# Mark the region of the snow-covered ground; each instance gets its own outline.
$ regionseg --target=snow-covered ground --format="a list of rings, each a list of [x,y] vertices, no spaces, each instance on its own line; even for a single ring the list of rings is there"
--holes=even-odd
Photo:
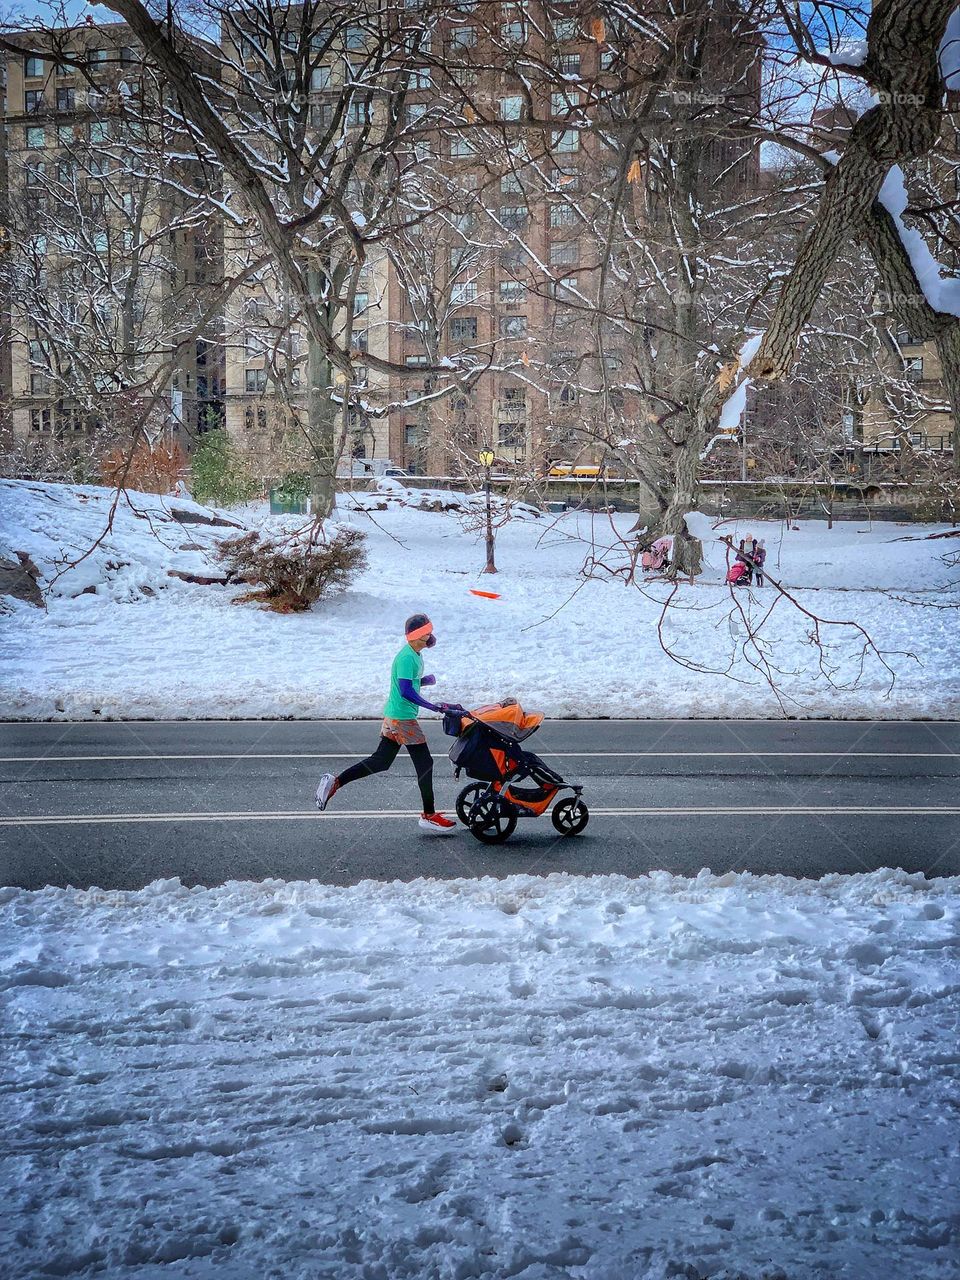
[[[814,882],[752,876],[537,878],[328,887],[313,883],[228,884],[212,891],[161,881],[139,892],[0,890],[0,1018],[4,1120],[0,1159],[0,1248],[7,1280],[102,1274],[114,1280],[418,1280],[508,1276],[524,1280],[665,1280],[666,1276],[756,1280],[953,1280],[960,1260],[958,1088],[960,885],[890,871]]]
[[[171,521],[170,509],[203,511],[186,502],[132,494],[94,554],[54,582],[46,614],[25,604],[0,617],[0,715],[47,718],[121,717],[376,716],[382,711],[386,677],[407,614],[424,609],[434,620],[441,643],[430,655],[440,698],[471,704],[511,694],[548,715],[692,716],[830,715],[867,717],[960,717],[960,679],[954,610],[923,606],[960,604],[959,575],[941,560],[960,541],[928,539],[934,526],[809,522],[794,532],[780,523],[730,522],[717,528],[704,516],[692,518],[707,547],[708,569],[695,586],[682,585],[664,623],[664,639],[679,656],[712,669],[706,673],[675,664],[661,650],[657,628],[668,586],[626,587],[617,579],[585,582],[579,573],[593,537],[602,549],[613,541],[607,516],[581,514],[516,520],[497,535],[497,578],[482,576],[483,546],[478,532],[465,532],[457,515],[410,509],[392,497],[383,511],[376,496],[343,499],[338,516],[368,533],[369,567],[348,592],[301,615],[280,616],[232,603],[237,589],[190,584],[168,575],[171,569],[200,575],[218,570],[209,553],[226,529]],[[749,532],[768,541],[768,570],[797,591],[797,600],[823,617],[858,621],[881,649],[897,679],[871,654],[859,672],[860,641],[853,633],[827,629],[833,684],[820,672],[807,618],[782,603],[766,629],[784,708],[744,657],[745,624],[732,613],[720,533],[738,538]],[[49,585],[58,561],[86,550],[103,530],[111,494],[103,489],[0,482],[0,543],[30,553]],[[735,596],[757,620],[775,598],[769,589]],[[267,528],[284,522],[257,507],[225,515]],[[499,601],[472,596],[471,587],[497,590]]]

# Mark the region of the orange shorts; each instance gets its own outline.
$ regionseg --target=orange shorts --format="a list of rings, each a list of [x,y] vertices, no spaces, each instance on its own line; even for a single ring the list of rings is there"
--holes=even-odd
[[[423,731],[418,721],[414,719],[402,719],[384,718],[381,730],[381,736],[386,737],[402,746],[426,744],[426,739]]]

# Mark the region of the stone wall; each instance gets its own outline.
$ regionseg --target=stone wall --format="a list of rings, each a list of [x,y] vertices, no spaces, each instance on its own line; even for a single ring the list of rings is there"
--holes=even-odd
[[[960,510],[954,509],[949,497],[935,497],[926,486],[906,484],[845,484],[837,486],[815,483],[783,485],[746,481],[708,481],[703,483],[700,509],[708,515],[765,519],[808,519],[913,521],[956,524],[960,518]],[[630,481],[598,481],[568,479],[546,480],[520,496],[537,505],[558,502],[586,509],[611,508],[623,511],[637,510],[639,487]],[[464,488],[464,479],[453,477],[412,477],[401,480],[409,488]],[[507,492],[510,481],[491,481],[493,492]]]

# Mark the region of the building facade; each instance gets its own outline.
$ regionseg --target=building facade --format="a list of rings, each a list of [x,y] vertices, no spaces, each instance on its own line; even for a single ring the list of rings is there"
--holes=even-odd
[[[49,35],[21,36],[25,51],[4,54],[4,312],[9,335],[6,366],[0,374],[13,438],[43,443],[67,442],[141,422],[150,437],[163,432],[187,449],[196,435],[222,417],[222,357],[216,313],[200,324],[222,274],[222,232],[216,224],[198,217],[178,182],[184,161],[169,161],[170,139],[159,136],[155,98],[164,91],[149,76],[130,34],[121,23],[57,32],[55,45]]]

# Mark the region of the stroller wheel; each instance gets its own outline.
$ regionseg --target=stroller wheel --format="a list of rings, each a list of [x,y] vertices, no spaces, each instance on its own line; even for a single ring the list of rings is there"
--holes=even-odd
[[[583,831],[589,821],[589,812],[584,802],[578,796],[566,798],[554,806],[551,815],[552,822],[556,830],[563,836],[574,836]]]
[[[517,816],[505,811],[498,796],[492,794],[489,799],[482,800],[474,805],[470,815],[468,826],[472,835],[482,843],[493,844],[505,841],[513,832],[517,823]]]
[[[456,813],[461,822],[466,826],[470,826],[470,817],[471,811],[476,803],[488,788],[488,783],[476,782],[466,786],[459,794],[456,801]]]

